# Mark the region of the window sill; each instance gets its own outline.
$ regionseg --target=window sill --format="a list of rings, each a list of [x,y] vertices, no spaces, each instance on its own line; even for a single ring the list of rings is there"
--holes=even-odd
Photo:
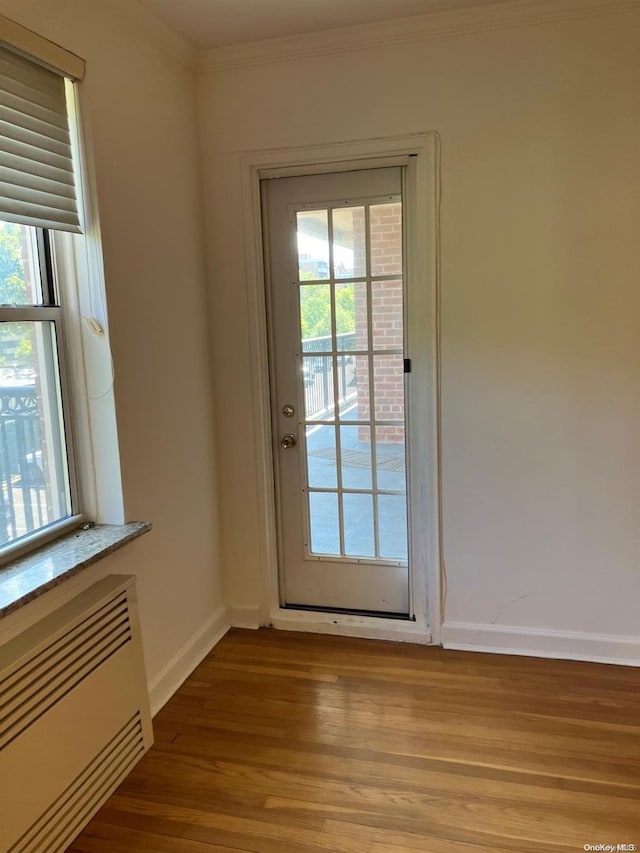
[[[24,556],[0,570],[0,618],[12,613],[79,572],[152,529],[149,522],[132,522],[124,525],[109,525],[99,524],[87,529],[76,529]]]

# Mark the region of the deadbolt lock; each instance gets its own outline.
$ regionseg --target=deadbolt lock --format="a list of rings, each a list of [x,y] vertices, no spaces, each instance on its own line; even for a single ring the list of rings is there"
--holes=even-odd
[[[280,446],[285,450],[296,446],[297,442],[296,437],[290,433],[283,436],[280,441]]]
[[[282,414],[286,417],[290,418],[294,416],[295,414],[295,410],[293,406],[289,404],[286,404],[282,409]]]

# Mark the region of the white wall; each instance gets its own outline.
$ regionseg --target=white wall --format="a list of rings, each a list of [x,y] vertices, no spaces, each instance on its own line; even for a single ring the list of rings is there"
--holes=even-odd
[[[184,52],[125,0],[0,0],[1,12],[88,60],[82,100],[92,136],[104,253],[126,517],[152,521],[152,532],[48,595],[35,607],[5,621],[7,630],[26,619],[111,570],[137,575],[147,668],[156,704],[166,696],[192,651],[207,642],[222,603],[218,543],[209,347],[206,323],[201,193],[198,172],[195,84],[193,72],[170,55]],[[183,650],[186,659],[173,659]]]
[[[249,334],[241,210],[240,151],[290,147],[429,130],[439,131],[442,141],[442,311],[444,547],[448,579],[446,614],[450,643],[510,646],[524,629],[523,651],[541,651],[556,638],[569,653],[640,659],[638,613],[640,594],[640,441],[639,241],[639,15],[630,13],[487,32],[206,73],[200,82],[214,302],[212,314],[218,435],[233,437],[219,444],[222,544],[228,601],[237,608],[259,605],[261,553],[258,534]],[[589,647],[585,635],[605,635]]]

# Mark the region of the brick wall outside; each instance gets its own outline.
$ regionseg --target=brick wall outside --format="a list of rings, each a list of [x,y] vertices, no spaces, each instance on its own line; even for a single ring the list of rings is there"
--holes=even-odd
[[[402,274],[402,224],[400,203],[371,205],[370,212],[371,246],[371,272],[373,276]],[[403,342],[402,281],[374,281],[371,288],[372,304],[372,325],[373,339],[371,343],[374,350],[398,350],[402,352]],[[375,420],[404,420],[404,380],[402,355],[374,355],[375,395],[376,407]],[[366,359],[356,359],[356,378],[359,418],[365,420],[370,418],[370,401],[369,380]],[[367,347],[367,333],[366,293],[364,287],[356,287],[355,306],[356,332],[356,349],[361,351]],[[399,427],[377,427],[377,442],[404,443],[404,429]],[[354,210],[354,231],[358,225],[357,216],[364,216],[364,209]],[[363,429],[363,441],[369,434]]]

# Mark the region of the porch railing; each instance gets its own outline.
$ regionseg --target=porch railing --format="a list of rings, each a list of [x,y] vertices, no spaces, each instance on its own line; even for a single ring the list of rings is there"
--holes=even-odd
[[[334,383],[333,358],[337,358],[338,398],[339,409],[357,396],[356,384],[355,361],[351,353],[355,348],[356,333],[345,333],[336,335],[337,356],[332,355],[332,336],[325,336],[304,340],[304,350],[305,356],[303,361],[306,419],[316,419],[325,412],[330,412],[334,406]]]
[[[42,469],[42,441],[37,393],[34,384],[20,386],[0,387],[0,545],[36,529],[47,523],[47,513],[44,476]]]

